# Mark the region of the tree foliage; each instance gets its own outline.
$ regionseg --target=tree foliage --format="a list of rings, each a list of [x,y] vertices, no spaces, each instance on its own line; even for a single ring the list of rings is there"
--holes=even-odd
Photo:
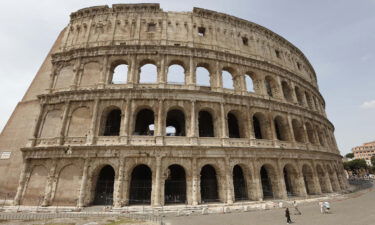
[[[375,166],[375,156],[372,156],[371,158],[371,162],[372,166]]]
[[[366,161],[363,159],[354,159],[356,160],[347,161],[349,162],[344,162],[344,167],[347,171],[348,170],[354,171],[362,169],[367,169],[368,167]]]
[[[350,159],[354,158],[354,153],[348,153],[344,156],[347,158],[351,158]]]

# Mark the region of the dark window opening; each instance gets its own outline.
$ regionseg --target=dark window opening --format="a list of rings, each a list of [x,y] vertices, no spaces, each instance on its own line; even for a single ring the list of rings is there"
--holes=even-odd
[[[295,141],[300,142],[304,142],[304,130],[300,123],[296,120],[293,120],[292,122],[293,130],[295,138]]]
[[[103,167],[100,172],[96,183],[95,194],[93,205],[112,205],[113,203],[113,196],[114,184],[115,172],[113,168],[111,166],[107,165],[107,166]]]
[[[185,172],[184,168],[178,165],[172,165],[168,167],[167,177],[165,181],[165,187],[164,196],[165,202],[166,204],[173,203],[186,203],[186,179]]]
[[[301,69],[301,65],[298,61],[297,63],[297,66],[300,71]]]
[[[136,121],[134,135],[142,135],[153,136],[154,134],[154,130],[152,129],[154,126],[154,113],[152,110],[146,109],[142,109],[144,110],[139,111],[136,117]]]
[[[145,165],[139,165],[133,169],[131,176],[130,190],[129,195],[129,204],[150,204],[151,202],[152,179],[152,173],[149,167]]]
[[[198,118],[199,128],[199,137],[214,137],[214,130],[213,121],[212,117],[210,113],[206,111],[200,111],[199,114]]]
[[[291,102],[293,101],[292,92],[288,84],[284,81],[282,83],[282,87],[283,93],[285,100],[289,101],[287,102]]]
[[[169,136],[186,136],[185,129],[185,117],[184,113],[180,110],[171,110],[167,113],[166,126],[166,135]],[[173,127],[174,129],[170,129]]]
[[[240,138],[240,131],[238,123],[238,121],[235,115],[231,113],[228,113],[228,126],[229,138]]]
[[[236,165],[233,169],[233,183],[234,187],[235,199],[237,201],[244,200],[248,200],[248,196],[247,189],[246,180],[245,180],[242,168],[238,165]]]
[[[271,82],[269,79],[266,79],[265,82],[266,91],[268,95],[268,96],[273,97],[273,94]]]
[[[248,38],[246,37],[242,37],[242,41],[245,46],[248,46]]]
[[[306,165],[304,165],[302,169],[303,177],[306,190],[306,193],[310,195],[314,193],[313,192],[312,188],[314,184],[312,171],[310,167]]]
[[[156,24],[154,23],[148,23],[147,30],[149,32],[155,32],[156,30]]]
[[[275,55],[276,53],[277,58],[281,58],[281,55],[279,50],[275,50]]]
[[[253,116],[253,125],[254,135],[256,139],[263,139],[261,128],[261,126],[260,122],[256,116]]]
[[[281,126],[279,121],[276,119],[275,119],[274,123],[276,136],[278,140],[283,140],[281,133],[281,131],[280,126]]]
[[[293,196],[294,194],[293,188],[292,185],[292,181],[289,173],[287,169],[285,168],[287,167],[284,167],[283,172],[284,176],[284,180],[287,194],[289,196]]]
[[[114,109],[108,113],[106,120],[105,125],[103,136],[119,136],[120,131],[121,119],[121,110],[117,109]]]
[[[198,35],[202,37],[205,36],[206,30],[206,28],[204,27],[198,27]]]
[[[201,199],[202,203],[211,202],[215,202],[220,201],[218,195],[218,184],[215,170],[212,166],[208,165],[207,165],[202,168],[200,175],[201,175],[201,180],[200,184],[201,190]]]
[[[273,192],[272,188],[271,183],[267,169],[263,166],[262,167],[260,172],[261,178],[262,188],[263,194],[263,198],[273,198]]]

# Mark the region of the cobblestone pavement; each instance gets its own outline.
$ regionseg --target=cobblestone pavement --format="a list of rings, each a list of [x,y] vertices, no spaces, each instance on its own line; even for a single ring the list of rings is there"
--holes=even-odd
[[[317,202],[307,203],[299,205],[299,209],[302,213],[302,215],[294,215],[293,207],[290,207],[293,224],[310,225],[375,225],[375,189],[369,189],[359,192],[334,198],[335,199],[330,200],[332,210],[330,214],[321,214],[319,206]],[[279,209],[266,210],[246,212],[222,214],[197,215],[174,217],[167,217],[165,220],[167,225],[252,225],[273,225],[286,224],[285,209]]]

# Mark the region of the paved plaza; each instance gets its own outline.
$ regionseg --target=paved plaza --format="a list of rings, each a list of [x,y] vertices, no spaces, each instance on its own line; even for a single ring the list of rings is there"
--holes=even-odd
[[[331,214],[321,214],[319,206],[317,202],[308,203],[299,205],[299,208],[303,215],[294,215],[293,209],[291,209],[291,213],[293,224],[314,225],[375,225],[375,189],[370,189],[361,192],[335,198],[330,201],[331,203],[332,210]],[[198,215],[192,216],[170,217],[165,220],[166,224],[175,225],[258,225],[271,225],[286,224],[284,209],[275,209],[271,210],[265,210],[248,212],[221,214]]]

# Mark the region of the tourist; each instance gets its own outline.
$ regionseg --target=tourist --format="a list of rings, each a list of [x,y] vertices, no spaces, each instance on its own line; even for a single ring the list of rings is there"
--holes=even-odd
[[[292,223],[290,216],[290,213],[288,208],[286,208],[285,212],[285,216],[287,220],[288,225],[289,224]]]
[[[301,215],[301,213],[298,208],[298,205],[296,201],[293,201],[294,211],[295,209],[295,215]]]
[[[323,214],[324,212],[323,202],[320,201],[319,204],[321,213]]]

